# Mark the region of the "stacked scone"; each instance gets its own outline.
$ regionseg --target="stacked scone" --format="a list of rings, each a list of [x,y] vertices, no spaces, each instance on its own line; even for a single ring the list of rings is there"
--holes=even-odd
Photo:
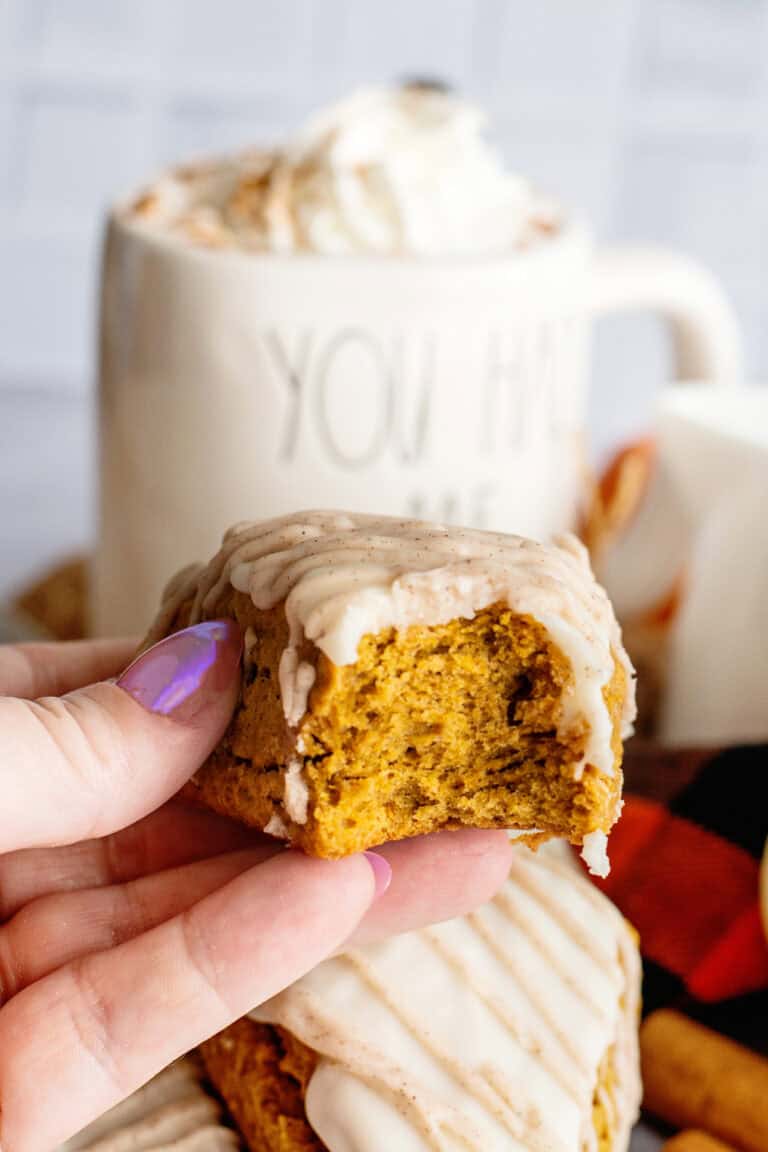
[[[493,901],[467,916],[350,952],[330,960],[201,1048],[207,1069],[252,1152],[328,1149],[333,1152],[403,1152],[437,1150],[564,1152],[625,1150],[640,1100],[637,1047],[639,960],[633,934],[614,907],[566,862],[544,847],[537,855],[518,847],[509,880]]]
[[[340,857],[390,840],[457,826],[507,828],[532,846],[555,837],[577,844],[594,872],[607,870],[606,837],[620,810],[622,740],[634,715],[633,677],[610,604],[592,575],[584,550],[571,538],[550,547],[516,537],[379,517],[318,511],[234,527],[209,565],[185,569],[171,584],[147,644],[199,620],[235,617],[245,633],[241,695],[229,729],[189,788],[196,800],[319,856]],[[386,1152],[431,1149],[524,1149],[542,1152],[625,1149],[639,1100],[636,1041],[640,966],[632,931],[565,853],[549,845],[536,854],[520,844],[505,888],[488,904],[470,915],[333,958],[202,1048],[206,1066],[252,1152],[326,1148],[333,1152]]]

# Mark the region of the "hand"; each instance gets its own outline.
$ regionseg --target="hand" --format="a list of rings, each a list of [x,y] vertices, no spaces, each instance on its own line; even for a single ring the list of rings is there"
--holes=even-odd
[[[453,916],[490,897],[506,876],[511,852],[504,832],[453,832],[386,846],[378,852],[331,862],[307,857],[236,824],[171,799],[213,748],[228,723],[237,695],[241,638],[233,622],[213,622],[178,633],[144,654],[117,682],[104,681],[126,665],[131,646],[116,642],[0,647],[0,1143],[1,1152],[46,1152],[141,1085],[164,1066],[287,985],[350,940],[359,942]]]

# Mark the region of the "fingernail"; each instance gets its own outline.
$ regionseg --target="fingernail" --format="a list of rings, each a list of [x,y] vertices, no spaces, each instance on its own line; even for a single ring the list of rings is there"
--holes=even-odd
[[[233,676],[239,663],[242,645],[242,633],[236,621],[227,619],[197,624],[167,637],[139,656],[117,680],[117,684],[148,711],[183,721],[191,720],[205,704],[210,704],[212,695],[230,688]]]
[[[389,887],[392,879],[392,869],[388,860],[382,855],[373,851],[365,851],[363,854],[367,859],[373,872],[375,884],[375,899],[377,899],[385,893]]]

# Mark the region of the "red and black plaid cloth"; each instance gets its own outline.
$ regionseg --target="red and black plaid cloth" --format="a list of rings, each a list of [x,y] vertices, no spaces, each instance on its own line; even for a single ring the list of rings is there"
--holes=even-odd
[[[629,793],[622,816],[610,838],[611,874],[598,883],[639,931],[644,960],[644,1011],[671,1005],[768,1055],[768,947],[760,915],[758,885],[759,868],[768,832],[768,746],[753,746],[707,754],[629,753],[627,765],[628,787],[644,791],[647,795]],[[693,776],[666,804],[656,797],[674,792],[674,776]]]

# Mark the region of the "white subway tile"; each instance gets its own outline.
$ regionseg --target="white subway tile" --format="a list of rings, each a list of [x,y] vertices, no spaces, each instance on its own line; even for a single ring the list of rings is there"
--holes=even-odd
[[[766,6],[764,0],[655,0],[642,3],[636,0],[636,64],[639,87],[652,90],[659,88],[687,93],[746,96],[757,90],[764,68],[766,31]]]
[[[100,88],[35,85],[21,90],[16,101],[10,169],[18,210],[25,220],[39,219],[41,226],[59,220],[63,229],[91,224],[109,201],[133,187],[144,169],[140,122],[130,94],[106,91]]]

